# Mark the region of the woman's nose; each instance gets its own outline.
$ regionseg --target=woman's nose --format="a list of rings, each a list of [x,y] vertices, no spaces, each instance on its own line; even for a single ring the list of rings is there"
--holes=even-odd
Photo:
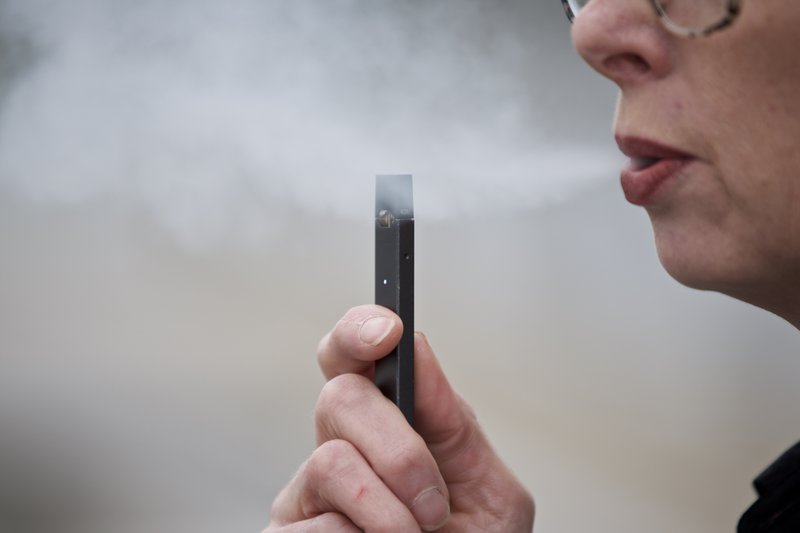
[[[572,32],[574,46],[580,55],[598,72],[613,81],[623,89],[628,85],[665,77],[672,70],[671,44],[675,38],[663,27],[650,0],[592,0],[581,11],[574,21]]]

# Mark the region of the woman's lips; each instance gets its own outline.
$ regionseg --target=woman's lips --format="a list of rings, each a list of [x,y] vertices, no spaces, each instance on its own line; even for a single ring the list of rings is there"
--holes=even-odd
[[[643,206],[650,205],[654,202],[656,193],[664,183],[677,175],[683,168],[694,160],[694,156],[671,147],[641,138],[618,135],[616,140],[621,152],[630,158],[621,173],[621,184],[627,200],[633,204]]]

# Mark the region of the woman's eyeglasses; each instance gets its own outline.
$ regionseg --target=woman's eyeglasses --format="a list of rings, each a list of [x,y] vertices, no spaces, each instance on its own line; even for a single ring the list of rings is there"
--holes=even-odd
[[[663,24],[672,32],[683,37],[693,37],[706,36],[730,26],[740,13],[742,0],[650,0]],[[561,0],[569,20],[572,21],[591,0]]]

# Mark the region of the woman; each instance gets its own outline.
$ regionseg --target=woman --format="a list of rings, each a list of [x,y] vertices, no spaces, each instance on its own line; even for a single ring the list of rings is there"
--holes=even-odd
[[[629,201],[645,208],[651,219],[660,260],[672,277],[691,287],[720,291],[773,312],[800,328],[800,20],[800,1],[777,0],[562,0],[572,21],[574,46],[589,65],[621,88],[614,129],[619,147],[630,159],[621,173],[622,190]],[[319,363],[328,381],[321,394],[315,415],[319,446],[274,503],[269,532],[310,531],[531,531],[534,511],[532,498],[494,453],[464,400],[451,389],[422,333],[416,335],[417,403],[415,433],[397,409],[383,398],[369,379],[374,361],[388,353],[398,341],[403,326],[395,315],[374,305],[350,309],[319,345]],[[796,447],[756,482],[762,498],[742,518],[739,531],[800,532],[800,450]]]

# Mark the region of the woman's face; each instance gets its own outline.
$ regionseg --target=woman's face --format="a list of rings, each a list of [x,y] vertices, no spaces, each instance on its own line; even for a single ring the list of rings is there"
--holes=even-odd
[[[677,37],[662,26],[649,0],[592,0],[574,21],[573,40],[578,51],[590,65],[621,88],[614,128],[621,150],[633,158],[622,174],[622,186],[629,200],[646,208],[652,222],[659,256],[666,269],[678,280],[693,287],[720,290],[760,305],[757,294],[778,293],[800,282],[800,3],[796,0],[744,0],[741,14],[731,27],[709,36],[692,39]]]

